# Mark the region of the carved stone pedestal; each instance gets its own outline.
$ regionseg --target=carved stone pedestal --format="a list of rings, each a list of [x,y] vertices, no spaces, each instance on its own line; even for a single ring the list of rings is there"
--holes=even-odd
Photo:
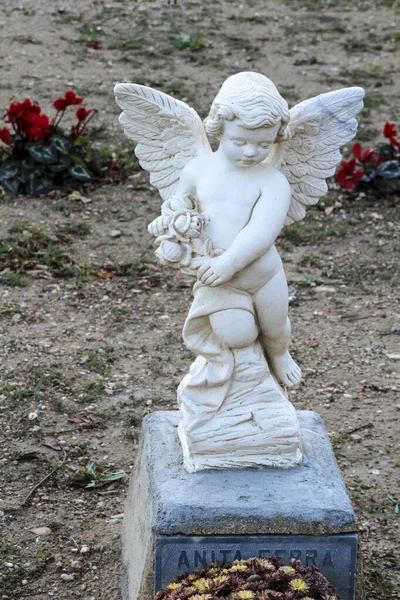
[[[304,458],[301,465],[290,469],[276,468],[209,470],[189,474],[184,468],[178,433],[179,412],[155,412],[144,419],[140,447],[131,483],[124,519],[123,552],[124,569],[123,600],[150,600],[158,589],[165,586],[179,572],[193,570],[215,560],[227,561],[255,556],[277,555],[286,561],[292,556],[307,564],[316,564],[335,587],[342,600],[362,599],[361,593],[355,593],[357,553],[357,523],[323,423],[318,414],[310,411],[297,411],[300,428],[300,448]]]

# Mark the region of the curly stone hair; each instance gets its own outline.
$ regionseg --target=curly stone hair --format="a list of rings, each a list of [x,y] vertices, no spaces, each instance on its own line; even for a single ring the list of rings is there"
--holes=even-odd
[[[288,105],[271,80],[260,74],[252,72],[241,72],[230,77],[225,81],[213,102],[209,115],[204,122],[206,133],[210,136],[220,140],[222,135],[224,122],[239,119],[246,128],[253,129],[264,127],[272,127],[280,123],[281,125],[277,137],[282,138],[290,118]]]

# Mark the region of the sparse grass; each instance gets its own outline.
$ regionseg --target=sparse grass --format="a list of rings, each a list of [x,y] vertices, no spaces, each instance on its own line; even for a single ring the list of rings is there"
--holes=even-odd
[[[301,266],[309,265],[318,267],[320,263],[319,254],[320,253],[316,250],[309,254],[304,254],[300,259],[298,263]]]
[[[240,50],[248,52],[257,50],[257,49],[250,40],[243,38],[245,37],[239,36],[229,36],[228,35],[227,40],[230,46],[236,50]]]
[[[103,26],[98,24],[84,23],[79,29],[79,30],[83,37],[79,36],[75,41],[94,42],[98,43],[100,40],[100,36],[103,30]]]
[[[316,287],[320,281],[318,278],[312,275],[307,275],[304,279],[297,281],[297,285],[304,287]]]
[[[388,99],[386,95],[382,93],[378,92],[371,92],[367,94],[366,95],[364,101],[364,107],[367,109],[373,108],[377,108],[383,105],[387,105],[388,103]]]
[[[27,44],[42,45],[43,43],[42,41],[36,40],[31,36],[17,35],[12,37],[13,41],[26,45]]]
[[[23,276],[19,273],[7,273],[0,276],[0,283],[6,286],[15,287],[26,287],[30,284],[26,277]]]
[[[71,222],[58,226],[55,230],[56,236],[64,236],[73,235],[79,237],[87,237],[91,233],[91,229],[88,223],[83,222],[71,221]]]
[[[131,38],[126,40],[115,40],[109,43],[108,46],[109,49],[117,49],[123,51],[127,51],[138,50],[142,49],[143,45],[143,41],[139,39],[135,38]]]
[[[131,427],[138,427],[140,426],[143,418],[135,415],[126,415],[125,420],[126,424]]]
[[[52,404],[54,409],[57,413],[68,414],[73,414],[75,411],[74,407],[70,404],[67,403],[62,399],[58,397],[52,397]]]
[[[55,408],[60,408],[59,412],[68,412],[68,408],[59,397],[71,391],[72,387],[70,375],[66,378],[60,363],[54,362],[48,365],[40,365],[32,367],[24,376],[23,381],[4,381],[0,386],[0,392],[18,402],[19,401],[36,398],[42,398],[46,395],[50,398]]]
[[[105,386],[104,382],[101,379],[96,381],[92,381],[86,384],[82,390],[82,391],[78,396],[78,401],[84,403],[90,403],[94,402],[100,398],[104,394]]]
[[[351,39],[346,40],[343,45],[346,51],[350,53],[365,53],[370,52],[373,50],[382,50],[383,47],[382,44],[376,43],[372,43],[371,40],[359,39],[349,38]]]
[[[199,52],[205,48],[205,43],[203,39],[197,36],[192,36],[186,33],[182,33],[171,37],[171,45],[176,49],[181,50],[185,50],[189,52]]]
[[[364,127],[366,128],[360,128],[359,126],[357,133],[357,141],[362,142],[366,142],[371,143],[380,135],[380,131],[376,129],[370,128]]]
[[[20,275],[28,272],[39,266],[45,266],[55,276],[70,276],[76,274],[76,269],[73,261],[69,254],[61,247],[63,243],[68,241],[64,236],[60,237],[56,233],[50,234],[37,228],[33,227],[28,230],[15,229],[10,231],[11,235],[0,240],[0,270],[8,269],[11,271]]]
[[[158,375],[163,375],[163,367],[164,361],[163,357],[155,355],[153,355],[153,356],[147,359],[147,365],[152,374],[155,375],[160,376]]]
[[[335,223],[331,220],[318,220],[313,217],[314,212],[310,209],[304,220],[298,223],[295,223],[282,230],[281,238],[291,241],[295,245],[305,243],[313,243],[329,239],[335,237],[343,237],[348,231],[348,226],[345,224],[339,224]]]
[[[293,87],[282,87],[278,88],[279,93],[290,103],[294,103],[300,100],[300,94],[295,90],[293,85]]]
[[[126,438],[134,443],[137,443],[139,439],[139,432],[138,432],[134,430],[130,429],[125,432],[125,436]]]
[[[111,351],[113,350],[107,349],[100,352],[97,350],[90,350],[86,353],[87,359],[84,363],[84,367],[90,371],[96,373],[100,375],[106,375],[110,372],[111,364],[116,360]]]
[[[125,304],[121,304],[114,307],[111,312],[111,318],[112,322],[116,323],[120,323],[124,318],[125,317],[131,313],[130,308]]]

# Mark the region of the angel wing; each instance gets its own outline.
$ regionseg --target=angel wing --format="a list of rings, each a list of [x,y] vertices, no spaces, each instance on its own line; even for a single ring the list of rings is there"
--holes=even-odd
[[[201,120],[197,113],[185,103],[154,89],[136,84],[123,83],[115,86],[114,91],[117,104],[124,110],[120,116],[120,121],[128,138],[137,142],[135,153],[142,168],[150,172],[150,183],[157,188],[163,200],[167,200],[174,195],[179,182],[180,173],[186,164],[196,156],[212,152]]]
[[[358,123],[354,117],[360,112],[363,107],[364,89],[357,87],[351,87],[328,93],[323,94],[300,103],[290,110],[289,133],[287,139],[278,144],[275,157],[271,164],[282,171],[291,185],[292,191],[292,199],[285,223],[287,225],[304,218],[306,207],[314,204],[327,193],[326,179],[334,174],[337,165],[341,159],[339,148],[349,142],[355,135]]]

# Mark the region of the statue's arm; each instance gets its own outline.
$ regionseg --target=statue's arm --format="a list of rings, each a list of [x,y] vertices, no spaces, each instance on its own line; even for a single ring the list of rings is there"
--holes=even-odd
[[[290,186],[285,177],[279,173],[277,180],[273,186],[261,191],[261,195],[254,208],[250,219],[248,223],[239,233],[224,254],[224,257],[231,262],[236,272],[240,271],[255,260],[263,255],[271,248],[283,227],[291,199]]]

